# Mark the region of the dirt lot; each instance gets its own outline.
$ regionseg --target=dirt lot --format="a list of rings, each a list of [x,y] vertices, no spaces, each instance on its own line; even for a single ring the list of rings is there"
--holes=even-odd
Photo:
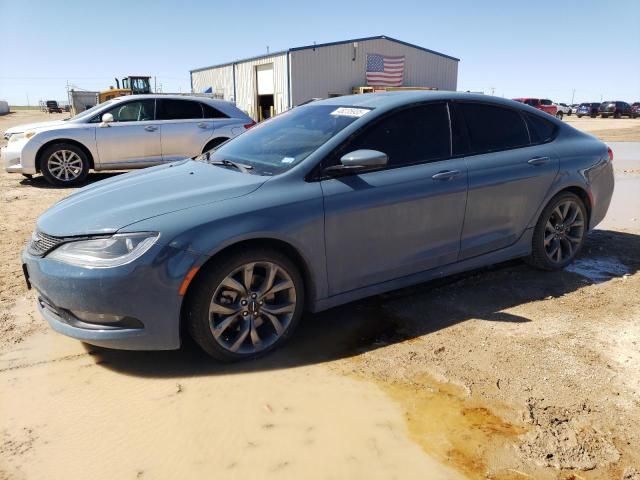
[[[640,479],[640,203],[628,201],[640,188],[640,151],[615,171],[619,188],[606,223],[591,235],[580,259],[569,270],[551,274],[536,271],[517,261],[438,282],[428,283],[306,317],[289,346],[258,362],[223,367],[210,361],[189,342],[177,352],[120,352],[91,347],[53,333],[40,317],[22,279],[19,252],[32,231],[36,216],[70,191],[50,188],[38,177],[32,181],[0,173],[0,200],[4,220],[0,229],[0,479],[47,478],[351,478]],[[609,140],[640,140],[640,120],[570,119],[570,123]],[[0,119],[0,132],[12,124],[59,116],[22,111]],[[107,177],[93,173],[91,182]]]

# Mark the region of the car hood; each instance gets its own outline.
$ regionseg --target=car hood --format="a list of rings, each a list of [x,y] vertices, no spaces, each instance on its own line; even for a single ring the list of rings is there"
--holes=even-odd
[[[65,125],[69,123],[62,120],[56,120],[54,121],[40,122],[20,125],[7,129],[5,133],[15,134],[24,132],[28,130],[37,130],[56,126]]]
[[[126,226],[139,221],[164,214],[197,206],[235,198],[248,194],[260,187],[269,177],[241,173],[237,171],[190,160],[174,163],[132,172],[99,182],[79,190],[56,204],[44,213],[37,221],[37,229],[49,235],[62,237],[113,233]]]

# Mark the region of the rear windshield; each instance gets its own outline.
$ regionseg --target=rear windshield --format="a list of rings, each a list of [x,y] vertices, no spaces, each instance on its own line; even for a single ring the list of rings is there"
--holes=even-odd
[[[310,105],[300,106],[266,121],[256,126],[210,153],[209,157],[203,155],[197,159],[203,161],[217,161],[228,160],[253,167],[252,172],[267,175],[273,175],[285,171],[303,160],[343,129],[371,110],[366,108],[331,105]]]
[[[524,103],[531,106],[535,106],[538,105],[539,101],[540,100],[534,99],[526,99],[525,98]]]

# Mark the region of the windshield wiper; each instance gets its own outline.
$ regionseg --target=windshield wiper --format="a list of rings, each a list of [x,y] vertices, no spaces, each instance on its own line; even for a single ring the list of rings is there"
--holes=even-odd
[[[247,173],[255,167],[252,166],[238,163],[225,159],[221,160],[217,160],[209,161],[210,164],[215,165],[231,166],[237,169],[243,173]]]
[[[233,167],[237,169],[243,173],[247,173],[254,168],[253,166],[239,163],[227,159],[215,160],[211,160],[209,151],[204,154],[204,162],[214,165],[220,165]]]

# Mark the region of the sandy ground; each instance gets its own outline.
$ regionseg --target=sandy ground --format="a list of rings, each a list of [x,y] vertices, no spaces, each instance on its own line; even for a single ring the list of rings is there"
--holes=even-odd
[[[189,341],[177,352],[119,352],[88,346],[51,332],[35,309],[33,294],[25,290],[18,254],[32,231],[36,216],[70,191],[50,188],[38,177],[31,181],[0,173],[0,203],[4,220],[0,229],[0,479],[49,478],[350,478],[640,479],[640,231],[640,145],[626,143],[615,160],[617,187],[610,213],[600,229],[592,233],[580,259],[567,271],[552,274],[535,271],[518,261],[395,292],[306,317],[289,345],[259,362],[224,367],[209,360]],[[639,120],[570,119],[571,123],[610,140],[637,140]],[[0,132],[12,124],[53,117],[35,112],[19,112],[0,119]],[[108,175],[91,174],[90,182]]]

